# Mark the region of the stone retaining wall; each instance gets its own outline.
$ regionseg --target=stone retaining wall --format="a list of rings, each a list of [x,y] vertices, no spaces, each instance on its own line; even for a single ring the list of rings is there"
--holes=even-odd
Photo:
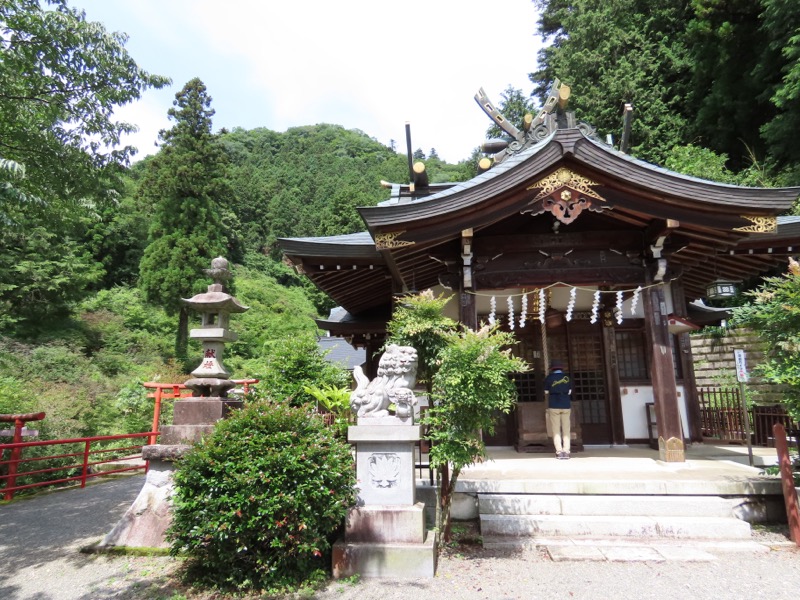
[[[711,333],[694,334],[690,336],[697,388],[710,387],[728,387],[737,385],[736,376],[736,369],[733,351],[737,349],[745,350],[748,371],[751,375],[747,390],[754,394],[753,400],[761,404],[778,404],[783,396],[781,386],[765,383],[753,375],[753,369],[765,359],[766,343],[753,331],[740,329],[741,330],[729,330],[726,334],[721,336]]]

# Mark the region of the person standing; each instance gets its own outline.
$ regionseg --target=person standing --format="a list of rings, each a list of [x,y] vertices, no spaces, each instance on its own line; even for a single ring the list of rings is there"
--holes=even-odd
[[[550,371],[545,380],[544,387],[555,449],[557,459],[565,460],[570,458],[571,425],[570,421],[571,411],[572,380],[569,374],[565,372],[562,363],[553,360],[550,367]]]

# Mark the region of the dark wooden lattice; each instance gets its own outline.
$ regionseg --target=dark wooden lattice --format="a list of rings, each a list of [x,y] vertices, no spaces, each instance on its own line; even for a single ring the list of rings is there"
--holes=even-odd
[[[606,391],[601,338],[597,335],[588,334],[570,335],[570,359],[571,371],[574,381],[574,401],[581,401],[582,419],[583,424],[604,424],[608,423]]]
[[[518,395],[517,400],[521,402],[537,401],[536,374],[533,370],[529,372],[517,374],[514,378]]]
[[[647,361],[647,354],[645,350],[645,339],[644,332],[640,331],[618,331],[615,333],[616,341],[617,361],[620,380],[649,380]]]

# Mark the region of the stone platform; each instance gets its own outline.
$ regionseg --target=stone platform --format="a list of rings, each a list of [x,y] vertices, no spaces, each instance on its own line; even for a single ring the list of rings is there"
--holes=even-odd
[[[775,449],[753,448],[756,467],[748,466],[747,447],[697,445],[689,446],[685,463],[660,462],[658,452],[647,447],[588,448],[566,461],[543,455],[519,454],[510,448],[489,448],[489,461],[465,469],[459,478],[453,512],[454,519],[479,519],[485,547],[543,548],[556,560],[674,560],[683,555],[698,560],[709,560],[703,548],[730,550],[764,549],[751,539],[750,524],[785,519],[780,478],[763,475],[762,468],[777,461]]]

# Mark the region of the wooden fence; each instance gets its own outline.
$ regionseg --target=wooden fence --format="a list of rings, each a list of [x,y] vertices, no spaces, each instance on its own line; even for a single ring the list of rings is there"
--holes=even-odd
[[[698,387],[698,397],[700,405],[702,434],[705,440],[729,443],[746,443],[741,400],[738,387]],[[775,423],[782,424],[790,436],[796,437],[799,426],[786,412],[782,405],[755,405],[748,408],[752,434],[752,444],[758,446],[774,446],[772,428]]]

